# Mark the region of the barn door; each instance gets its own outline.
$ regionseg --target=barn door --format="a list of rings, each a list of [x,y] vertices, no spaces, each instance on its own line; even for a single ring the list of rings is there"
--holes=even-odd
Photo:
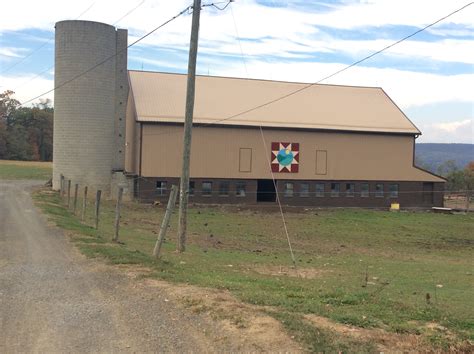
[[[427,204],[432,205],[434,202],[434,197],[433,193],[434,187],[434,183],[432,182],[424,182],[423,185],[423,204]]]

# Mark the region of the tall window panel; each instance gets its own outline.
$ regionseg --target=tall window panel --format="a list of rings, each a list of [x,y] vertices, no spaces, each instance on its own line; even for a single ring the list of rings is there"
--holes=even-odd
[[[294,183],[290,182],[285,182],[284,185],[284,196],[287,197],[293,197],[294,195]]]

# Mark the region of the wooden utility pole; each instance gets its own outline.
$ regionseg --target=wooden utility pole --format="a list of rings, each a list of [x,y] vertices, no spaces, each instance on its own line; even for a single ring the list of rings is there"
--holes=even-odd
[[[160,230],[153,252],[153,256],[158,259],[160,250],[168,228],[169,223],[176,201],[178,189],[176,185],[172,185],[170,194],[167,206]]]
[[[198,38],[201,4],[201,0],[194,0],[192,22],[188,67],[187,84],[186,103],[184,129],[183,154],[182,173],[180,181],[180,193],[179,216],[177,252],[184,252],[185,248],[187,228],[187,216],[189,189],[190,161],[191,147],[192,127],[195,93],[195,83],[196,65],[198,45]]]

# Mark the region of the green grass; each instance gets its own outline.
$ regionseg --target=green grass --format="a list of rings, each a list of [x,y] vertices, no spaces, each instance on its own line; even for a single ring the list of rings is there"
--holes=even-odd
[[[46,162],[42,163],[38,162],[12,161],[0,160],[0,179],[7,180],[27,179],[42,180],[49,180],[52,175],[51,163]]]
[[[440,349],[474,340],[474,313],[472,303],[474,296],[474,216],[436,214],[425,212],[404,212],[396,213],[362,210],[311,210],[297,213],[292,209],[285,214],[299,270],[305,274],[314,274],[311,278],[293,277],[277,274],[280,267],[288,272],[292,265],[280,214],[267,212],[243,211],[236,208],[194,208],[190,210],[188,248],[184,254],[175,254],[176,218],[175,214],[163,248],[162,260],[156,261],[151,256],[164,209],[133,203],[123,205],[120,239],[124,244],[114,244],[110,242],[113,233],[114,205],[110,201],[103,204],[99,232],[86,225],[93,225],[91,206],[84,226],[62,206],[56,194],[41,192],[35,196],[39,204],[58,225],[77,234],[73,239],[84,254],[90,257],[103,257],[113,263],[146,265],[152,269],[154,277],[170,281],[228,290],[241,300],[253,304],[273,307],[278,310],[275,316],[311,350],[334,351],[371,351],[371,346],[362,340],[348,340],[322,329],[317,329],[318,335],[312,335],[309,324],[302,320],[301,314],[314,314],[327,317],[336,322],[367,328],[381,328],[389,332],[419,334],[426,337],[427,345]],[[450,333],[432,333],[426,326],[432,322],[445,326]]]

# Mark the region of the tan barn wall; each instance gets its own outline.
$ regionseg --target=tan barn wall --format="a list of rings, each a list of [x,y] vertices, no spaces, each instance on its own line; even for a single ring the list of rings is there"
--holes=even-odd
[[[354,180],[421,181],[444,182],[443,180],[413,167],[413,157],[414,137],[409,135],[396,135],[287,130],[264,128],[265,146],[264,146],[259,128],[194,127],[193,133],[191,163],[191,178],[223,178],[256,179],[271,178],[269,163],[272,142],[291,142],[300,144],[300,164],[298,173],[275,173],[275,179],[322,180]],[[143,124],[142,160],[141,175],[145,177],[154,177],[158,176],[175,177],[180,176],[182,153],[182,135],[183,127],[179,125]],[[240,157],[239,153],[241,148],[252,149],[250,172],[239,172]],[[318,151],[327,151],[327,169],[325,175],[316,174],[316,156]],[[322,170],[318,166],[318,173]]]
[[[125,126],[126,126],[125,133],[125,171],[130,174],[135,174],[135,175],[139,173],[139,165],[140,131],[140,124],[136,122],[135,115],[135,106],[132,94],[128,95]]]

